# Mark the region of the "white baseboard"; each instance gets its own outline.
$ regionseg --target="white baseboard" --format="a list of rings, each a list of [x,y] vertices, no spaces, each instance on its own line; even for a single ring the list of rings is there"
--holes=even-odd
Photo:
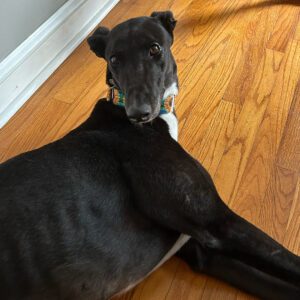
[[[120,0],[69,0],[52,16],[43,24],[27,39],[5,59],[0,64],[0,128],[4,125],[59,66],[86,37],[117,3]]]

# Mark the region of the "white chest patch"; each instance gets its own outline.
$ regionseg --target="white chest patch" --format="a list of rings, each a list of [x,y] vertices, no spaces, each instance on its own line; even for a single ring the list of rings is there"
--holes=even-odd
[[[172,138],[177,141],[178,139],[178,121],[174,113],[170,113],[166,114],[163,114],[159,116],[162,119],[166,122],[169,128],[169,132]]]

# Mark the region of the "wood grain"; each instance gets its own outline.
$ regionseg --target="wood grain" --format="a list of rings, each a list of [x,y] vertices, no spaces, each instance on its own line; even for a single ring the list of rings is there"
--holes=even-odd
[[[175,41],[172,49],[178,65],[179,80],[181,89],[176,104],[180,130],[180,143],[196,158],[204,164],[213,177],[220,193],[234,210],[264,230],[291,250],[300,255],[300,65],[300,8],[297,1],[270,0],[174,0],[158,1],[122,0],[99,25],[110,27],[126,19],[142,15],[150,15],[151,11],[172,9],[178,22],[175,32]],[[39,147],[61,137],[86,119],[97,100],[106,94],[105,75],[105,63],[89,51],[87,44],[83,42],[21,109],[0,132],[0,162],[25,151]],[[132,290],[115,298],[121,300],[148,300],[237,299],[242,300],[254,298],[224,283],[204,275],[195,273],[180,259],[172,258]]]
[[[298,24],[296,28],[294,39],[300,41],[300,24],[299,19],[300,21],[300,15],[299,17]]]
[[[299,80],[296,88],[294,93],[293,104],[290,109],[288,121],[285,130],[285,135],[282,141],[281,146],[279,152],[278,163],[282,166],[296,171],[300,171],[300,137],[299,133],[300,125],[300,80]],[[300,56],[300,50],[299,52],[299,58]],[[300,70],[300,63],[299,68]]]
[[[245,168],[237,194],[231,202],[231,207],[248,219],[249,219],[257,225],[267,231],[275,238],[280,238],[279,232],[283,232],[284,228],[276,228],[283,224],[282,217],[278,210],[282,207],[291,203],[276,193],[276,188],[279,184],[278,177],[278,169],[274,164],[281,139],[292,103],[294,93],[300,73],[297,69],[293,71],[290,64],[297,66],[300,62],[298,43],[292,42],[289,46],[280,68],[279,72],[261,123],[255,136],[254,143]],[[279,204],[277,205],[271,205],[273,200]],[[259,215],[255,214],[257,210],[261,213]],[[279,217],[274,219],[275,214]],[[283,214],[288,215],[285,210]],[[273,198],[278,196],[278,200]],[[271,187],[272,191],[268,191]],[[283,204],[286,200],[287,204]]]
[[[267,44],[267,48],[279,51],[284,52],[290,40],[293,36],[295,32],[299,19],[299,11],[295,10],[293,6],[282,6],[280,8],[278,18],[271,36]]]
[[[284,243],[285,234],[288,224],[294,198],[297,192],[297,185],[298,177],[296,172],[276,166],[275,166],[270,173],[270,180],[266,186],[265,198],[261,198],[261,202],[257,208],[259,212],[257,219],[259,227],[279,242]],[[299,240],[299,235],[294,237]],[[293,248],[288,248],[292,251],[293,251]]]
[[[203,138],[195,139],[194,145],[190,152],[195,156],[201,161],[205,168],[209,170],[211,175],[214,175],[216,171],[224,152],[227,145],[238,116],[240,112],[240,106],[233,103],[221,100],[216,110],[210,123],[206,128]]]
[[[265,48],[269,38],[269,34],[272,30],[276,19],[278,19],[279,9],[272,9],[270,8],[265,11],[262,9],[255,14],[248,24],[244,36],[242,43],[243,54],[229,84],[227,89],[224,94],[223,99],[242,105],[243,104],[248,93],[253,84],[254,78],[260,63],[264,55]]]
[[[255,138],[258,128],[262,121],[279,69],[282,56],[280,53],[266,49],[264,56],[259,66],[252,86],[246,98],[247,100],[243,106],[235,127],[219,165],[216,174],[215,179],[221,195],[225,201],[230,203],[234,199],[249,157]]]
[[[299,239],[300,233],[300,176],[299,176],[293,201],[293,203],[290,214],[283,244],[297,254],[300,255],[300,237]]]
[[[205,287],[207,283],[208,277],[204,275],[200,275],[195,273],[191,273],[190,268],[184,262],[180,261],[173,280],[168,291],[167,295],[165,299],[168,300],[178,299],[179,300],[188,300],[199,299],[202,297]]]

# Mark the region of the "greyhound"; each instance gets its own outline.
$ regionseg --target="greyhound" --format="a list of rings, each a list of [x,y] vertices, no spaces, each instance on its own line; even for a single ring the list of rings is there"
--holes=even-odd
[[[171,12],[155,12],[149,17],[134,18],[120,24],[111,30],[101,27],[87,40],[93,52],[107,61],[107,82],[110,87],[108,98],[100,100],[86,121],[61,139],[38,149],[20,155],[0,165],[0,299],[107,299],[134,286],[180,249],[178,253],[194,270],[215,276],[257,296],[268,299],[300,299],[300,258],[290,252],[261,231],[231,211],[220,198],[211,178],[204,168],[177,143],[177,121],[174,109],[174,101],[178,87],[176,65],[170,49],[173,41],[173,33],[176,23]]]

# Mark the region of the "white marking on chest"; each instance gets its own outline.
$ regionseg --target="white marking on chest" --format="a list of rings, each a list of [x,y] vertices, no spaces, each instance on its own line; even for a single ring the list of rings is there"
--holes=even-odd
[[[159,116],[162,119],[166,122],[169,128],[169,132],[172,138],[177,141],[178,139],[178,122],[176,117],[174,113],[166,113],[168,114],[163,114]]]

